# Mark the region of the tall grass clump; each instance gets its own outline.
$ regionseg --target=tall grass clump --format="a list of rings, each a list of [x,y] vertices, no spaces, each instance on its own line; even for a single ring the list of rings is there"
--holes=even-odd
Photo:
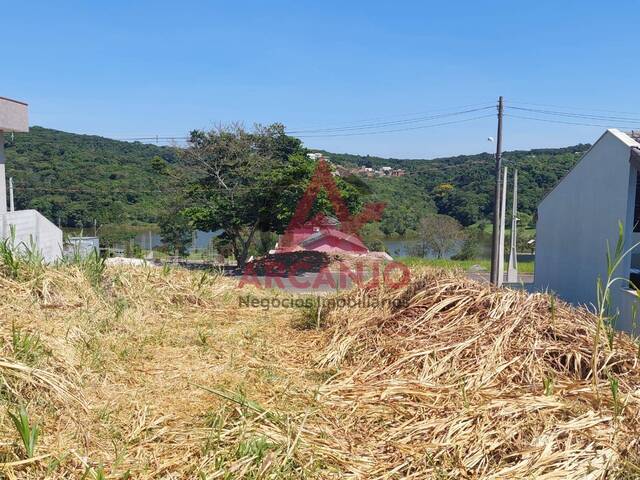
[[[16,242],[16,230],[14,225],[10,225],[10,235],[6,238],[0,241],[0,269],[3,275],[14,280],[25,279],[29,279],[40,276],[43,272],[44,268],[44,259],[33,237],[30,237],[29,245],[24,242]]]
[[[8,413],[13,423],[15,428],[19,434],[22,441],[23,447],[27,458],[32,458],[34,455],[39,435],[40,435],[40,427],[37,425],[32,425],[27,410],[22,404],[19,408],[18,412],[13,412],[9,411]]]
[[[95,248],[88,254],[83,254],[76,246],[71,253],[66,255],[64,261],[65,263],[78,266],[82,270],[92,286],[97,287],[101,284],[106,267],[106,262],[104,258],[100,256],[99,252]]]
[[[620,314],[619,310],[613,306],[612,297],[612,289],[616,283],[623,282],[625,288],[631,288],[636,291],[636,295],[640,294],[639,286],[634,285],[629,278],[616,276],[616,272],[623,260],[631,254],[633,250],[640,246],[640,242],[632,245],[625,250],[624,225],[619,221],[618,226],[618,237],[613,253],[607,241],[606,262],[606,279],[598,278],[596,284],[596,297],[597,303],[596,308],[597,324],[593,339],[592,364],[592,383],[594,390],[598,390],[598,367],[596,363],[601,345],[600,337],[604,333],[609,350],[613,351],[616,329],[616,324]],[[635,318],[637,307],[634,303],[632,314]]]
[[[13,323],[11,332],[12,336],[12,346],[14,357],[18,360],[30,366],[35,366],[45,352],[45,350],[38,334],[34,334],[22,331],[16,327],[15,323]]]

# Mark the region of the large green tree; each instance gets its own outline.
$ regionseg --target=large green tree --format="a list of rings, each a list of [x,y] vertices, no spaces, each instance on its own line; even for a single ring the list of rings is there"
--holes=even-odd
[[[267,126],[258,126],[251,132],[238,125],[219,127],[210,131],[192,131],[189,146],[183,153],[185,171],[190,175],[186,193],[190,205],[183,212],[195,228],[206,230],[224,230],[238,264],[242,268],[246,261],[251,244],[259,231],[283,232],[295,211],[297,203],[302,197],[307,185],[315,170],[315,163],[307,157],[300,140],[286,135],[283,124],[275,124]],[[360,206],[357,189],[338,178],[337,183],[349,212],[356,212]],[[331,212],[331,206],[325,194],[321,193],[316,200],[313,211]]]

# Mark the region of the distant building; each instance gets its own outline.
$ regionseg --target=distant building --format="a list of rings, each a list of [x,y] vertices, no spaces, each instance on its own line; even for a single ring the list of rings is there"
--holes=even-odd
[[[337,229],[339,223],[335,218],[322,215],[311,220],[300,227],[280,236],[275,248],[269,253],[286,253],[300,251],[314,251],[332,253],[346,253],[361,254],[370,252],[364,244],[357,236],[343,232]]]
[[[609,129],[601,136],[568,174],[539,204],[536,231],[535,284],[538,289],[549,289],[564,299],[575,304],[597,305],[597,279],[607,279],[607,244],[613,253],[619,237],[618,224],[622,223],[624,230],[624,250],[629,249],[640,240],[640,146],[636,134],[626,134],[616,129]],[[619,328],[629,331],[632,325],[634,308],[639,307],[640,300],[627,281],[617,281],[611,291],[611,306],[621,314],[617,324]],[[633,281],[640,288],[640,248],[636,248],[624,258],[614,276]]]
[[[100,250],[99,237],[77,237],[69,237],[65,245],[64,252],[66,256],[85,258],[95,253],[99,254]]]
[[[7,211],[7,197],[5,167],[6,159],[4,151],[4,133],[9,132],[28,132],[28,105],[18,101],[0,97],[0,238],[4,239],[11,238],[14,246],[18,249],[23,248],[28,249],[37,248],[47,262],[54,261],[62,256],[62,231],[45,217],[35,210]]]
[[[378,170],[368,167],[361,166],[361,167],[351,170],[351,173],[362,176],[370,177],[379,176],[381,177],[386,176],[391,176],[398,177],[407,175],[405,169],[394,169],[391,167],[386,166],[382,167]]]
[[[307,157],[315,161],[322,159],[323,157],[322,153],[317,152],[313,152],[311,153],[307,153]]]
[[[334,168],[334,172],[333,170],[334,175],[343,177],[351,175],[353,171],[347,168],[340,165],[335,165]]]

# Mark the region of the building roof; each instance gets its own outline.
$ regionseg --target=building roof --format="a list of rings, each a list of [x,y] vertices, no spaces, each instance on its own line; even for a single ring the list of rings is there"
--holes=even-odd
[[[302,241],[299,245],[307,245],[316,241],[322,238],[328,237],[332,237],[347,241],[348,242],[363,248],[367,248],[363,243],[357,236],[350,234],[334,229],[326,229],[314,233]]]
[[[309,220],[302,225],[303,228],[317,227],[338,226],[340,225],[340,221],[333,216],[324,214],[325,213],[319,213]]]
[[[568,176],[569,176],[578,165],[605,136],[612,135],[617,139],[629,147],[633,156],[633,152],[636,148],[640,148],[640,140],[636,140],[635,136],[640,136],[640,132],[623,132],[614,128],[606,130],[591,146],[581,157],[579,161],[562,177],[552,189],[545,194],[538,204],[538,208],[545,202],[564,180]]]

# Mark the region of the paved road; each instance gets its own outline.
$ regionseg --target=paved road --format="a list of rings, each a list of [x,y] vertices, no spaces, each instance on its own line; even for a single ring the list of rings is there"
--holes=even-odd
[[[471,278],[478,281],[488,283],[490,278],[489,272],[483,271],[479,272],[468,272],[467,275]],[[533,284],[534,280],[534,274],[524,273],[519,275],[519,282],[514,285],[524,284],[525,286]]]

